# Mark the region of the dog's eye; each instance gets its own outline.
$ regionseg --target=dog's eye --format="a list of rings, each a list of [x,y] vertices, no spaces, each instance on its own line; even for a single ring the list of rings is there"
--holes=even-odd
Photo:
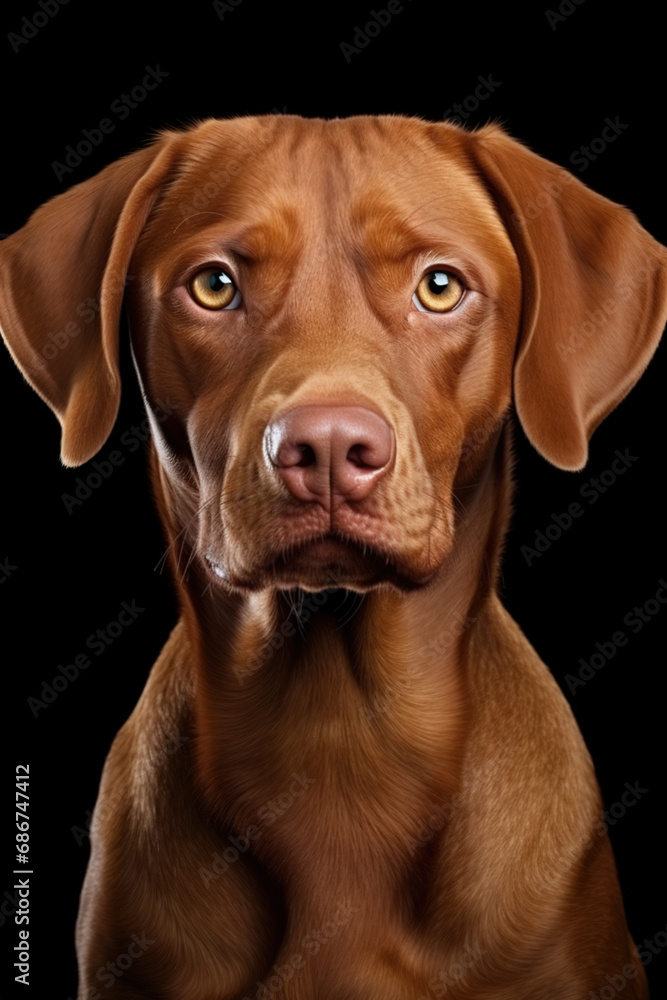
[[[451,273],[443,271],[432,271],[423,276],[413,297],[413,301],[417,308],[423,311],[440,312],[447,312],[453,309],[462,299],[465,289],[461,282]]]
[[[189,289],[193,298],[197,303],[205,308],[213,310],[234,309],[240,304],[241,299],[240,292],[228,274],[219,267],[209,267],[196,274],[190,283]]]

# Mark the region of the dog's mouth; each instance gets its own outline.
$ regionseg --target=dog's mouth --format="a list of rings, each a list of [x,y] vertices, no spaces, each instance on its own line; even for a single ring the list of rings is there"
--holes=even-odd
[[[296,587],[309,591],[319,591],[335,588],[363,592],[383,586],[392,586],[402,591],[419,589],[430,581],[434,573],[414,575],[393,556],[368,543],[349,538],[337,533],[326,533],[309,540],[292,545],[272,554],[261,564],[253,568],[252,572],[237,571],[222,563],[209,553],[206,557],[207,564],[218,579],[235,589],[256,590],[270,586],[279,589],[291,589]]]

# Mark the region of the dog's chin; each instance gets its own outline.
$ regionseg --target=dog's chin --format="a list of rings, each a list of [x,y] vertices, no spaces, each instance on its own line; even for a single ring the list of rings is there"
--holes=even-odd
[[[299,589],[315,592],[336,588],[362,593],[377,589],[391,587],[403,592],[413,591],[425,587],[433,578],[434,572],[415,571],[398,559],[383,553],[371,545],[333,535],[325,535],[274,554],[265,563],[253,567],[251,571],[237,571],[220,563],[209,554],[205,560],[217,580],[231,589],[241,591],[257,591],[268,587],[281,590]]]

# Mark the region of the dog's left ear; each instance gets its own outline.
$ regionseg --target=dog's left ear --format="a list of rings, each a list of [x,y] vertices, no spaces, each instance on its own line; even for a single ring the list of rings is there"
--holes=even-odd
[[[163,135],[154,145],[124,158],[37,209],[23,228],[0,244],[0,326],[10,352],[29,383],[56,414],[62,426],[61,459],[66,466],[78,466],[92,457],[103,445],[115,423],[120,397],[118,362],[118,326],[130,257],[156,196],[172,164],[179,137],[176,133]]]
[[[495,200],[517,254],[524,282],[522,329],[515,363],[514,394],[516,409],[526,435],[545,458],[562,469],[577,471],[587,463],[589,438],[597,426],[635,384],[654,353],[667,320],[667,251],[642,228],[631,212],[590,190],[571,174],[535,154],[493,125],[467,136],[469,154]]]

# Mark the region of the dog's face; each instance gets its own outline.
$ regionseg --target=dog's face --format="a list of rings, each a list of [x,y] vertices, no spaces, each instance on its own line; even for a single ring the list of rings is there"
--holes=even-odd
[[[666,316],[664,252],[630,215],[491,127],[473,136],[454,127],[400,118],[360,118],[330,121],[272,117],[208,122],[186,133],[167,133],[154,146],[124,160],[45,206],[0,249],[6,261],[2,330],[20,367],[62,420],[64,461],[75,465],[96,453],[110,431],[118,404],[117,331],[122,292],[127,285],[133,351],[153,425],[162,488],[168,492],[172,534],[215,586],[240,589],[340,586],[360,590],[390,583],[407,590],[430,581],[452,549],[462,489],[480,481],[512,401],[529,438],[547,459],[564,468],[581,468],[590,432],[631,387],[654,351]],[[47,332],[75,316],[91,294],[100,306],[100,319],[79,330],[55,353]],[[37,296],[30,276],[38,270],[42,279]],[[168,400],[166,420],[155,416]]]
[[[148,400],[171,399],[172,418],[154,425],[160,454],[169,474],[196,484],[197,556],[218,583],[240,588],[338,585],[358,590],[388,581],[409,588],[429,579],[450,551],[456,514],[452,493],[457,476],[475,477],[511,400],[511,374],[520,313],[520,269],[512,245],[487,192],[459,156],[430,140],[415,144],[413,129],[400,122],[294,121],[288,127],[257,121],[246,124],[240,143],[227,124],[181,170],[153,212],[131,260],[129,296],[133,345]],[[205,211],[182,213],[231,155],[235,170]]]

